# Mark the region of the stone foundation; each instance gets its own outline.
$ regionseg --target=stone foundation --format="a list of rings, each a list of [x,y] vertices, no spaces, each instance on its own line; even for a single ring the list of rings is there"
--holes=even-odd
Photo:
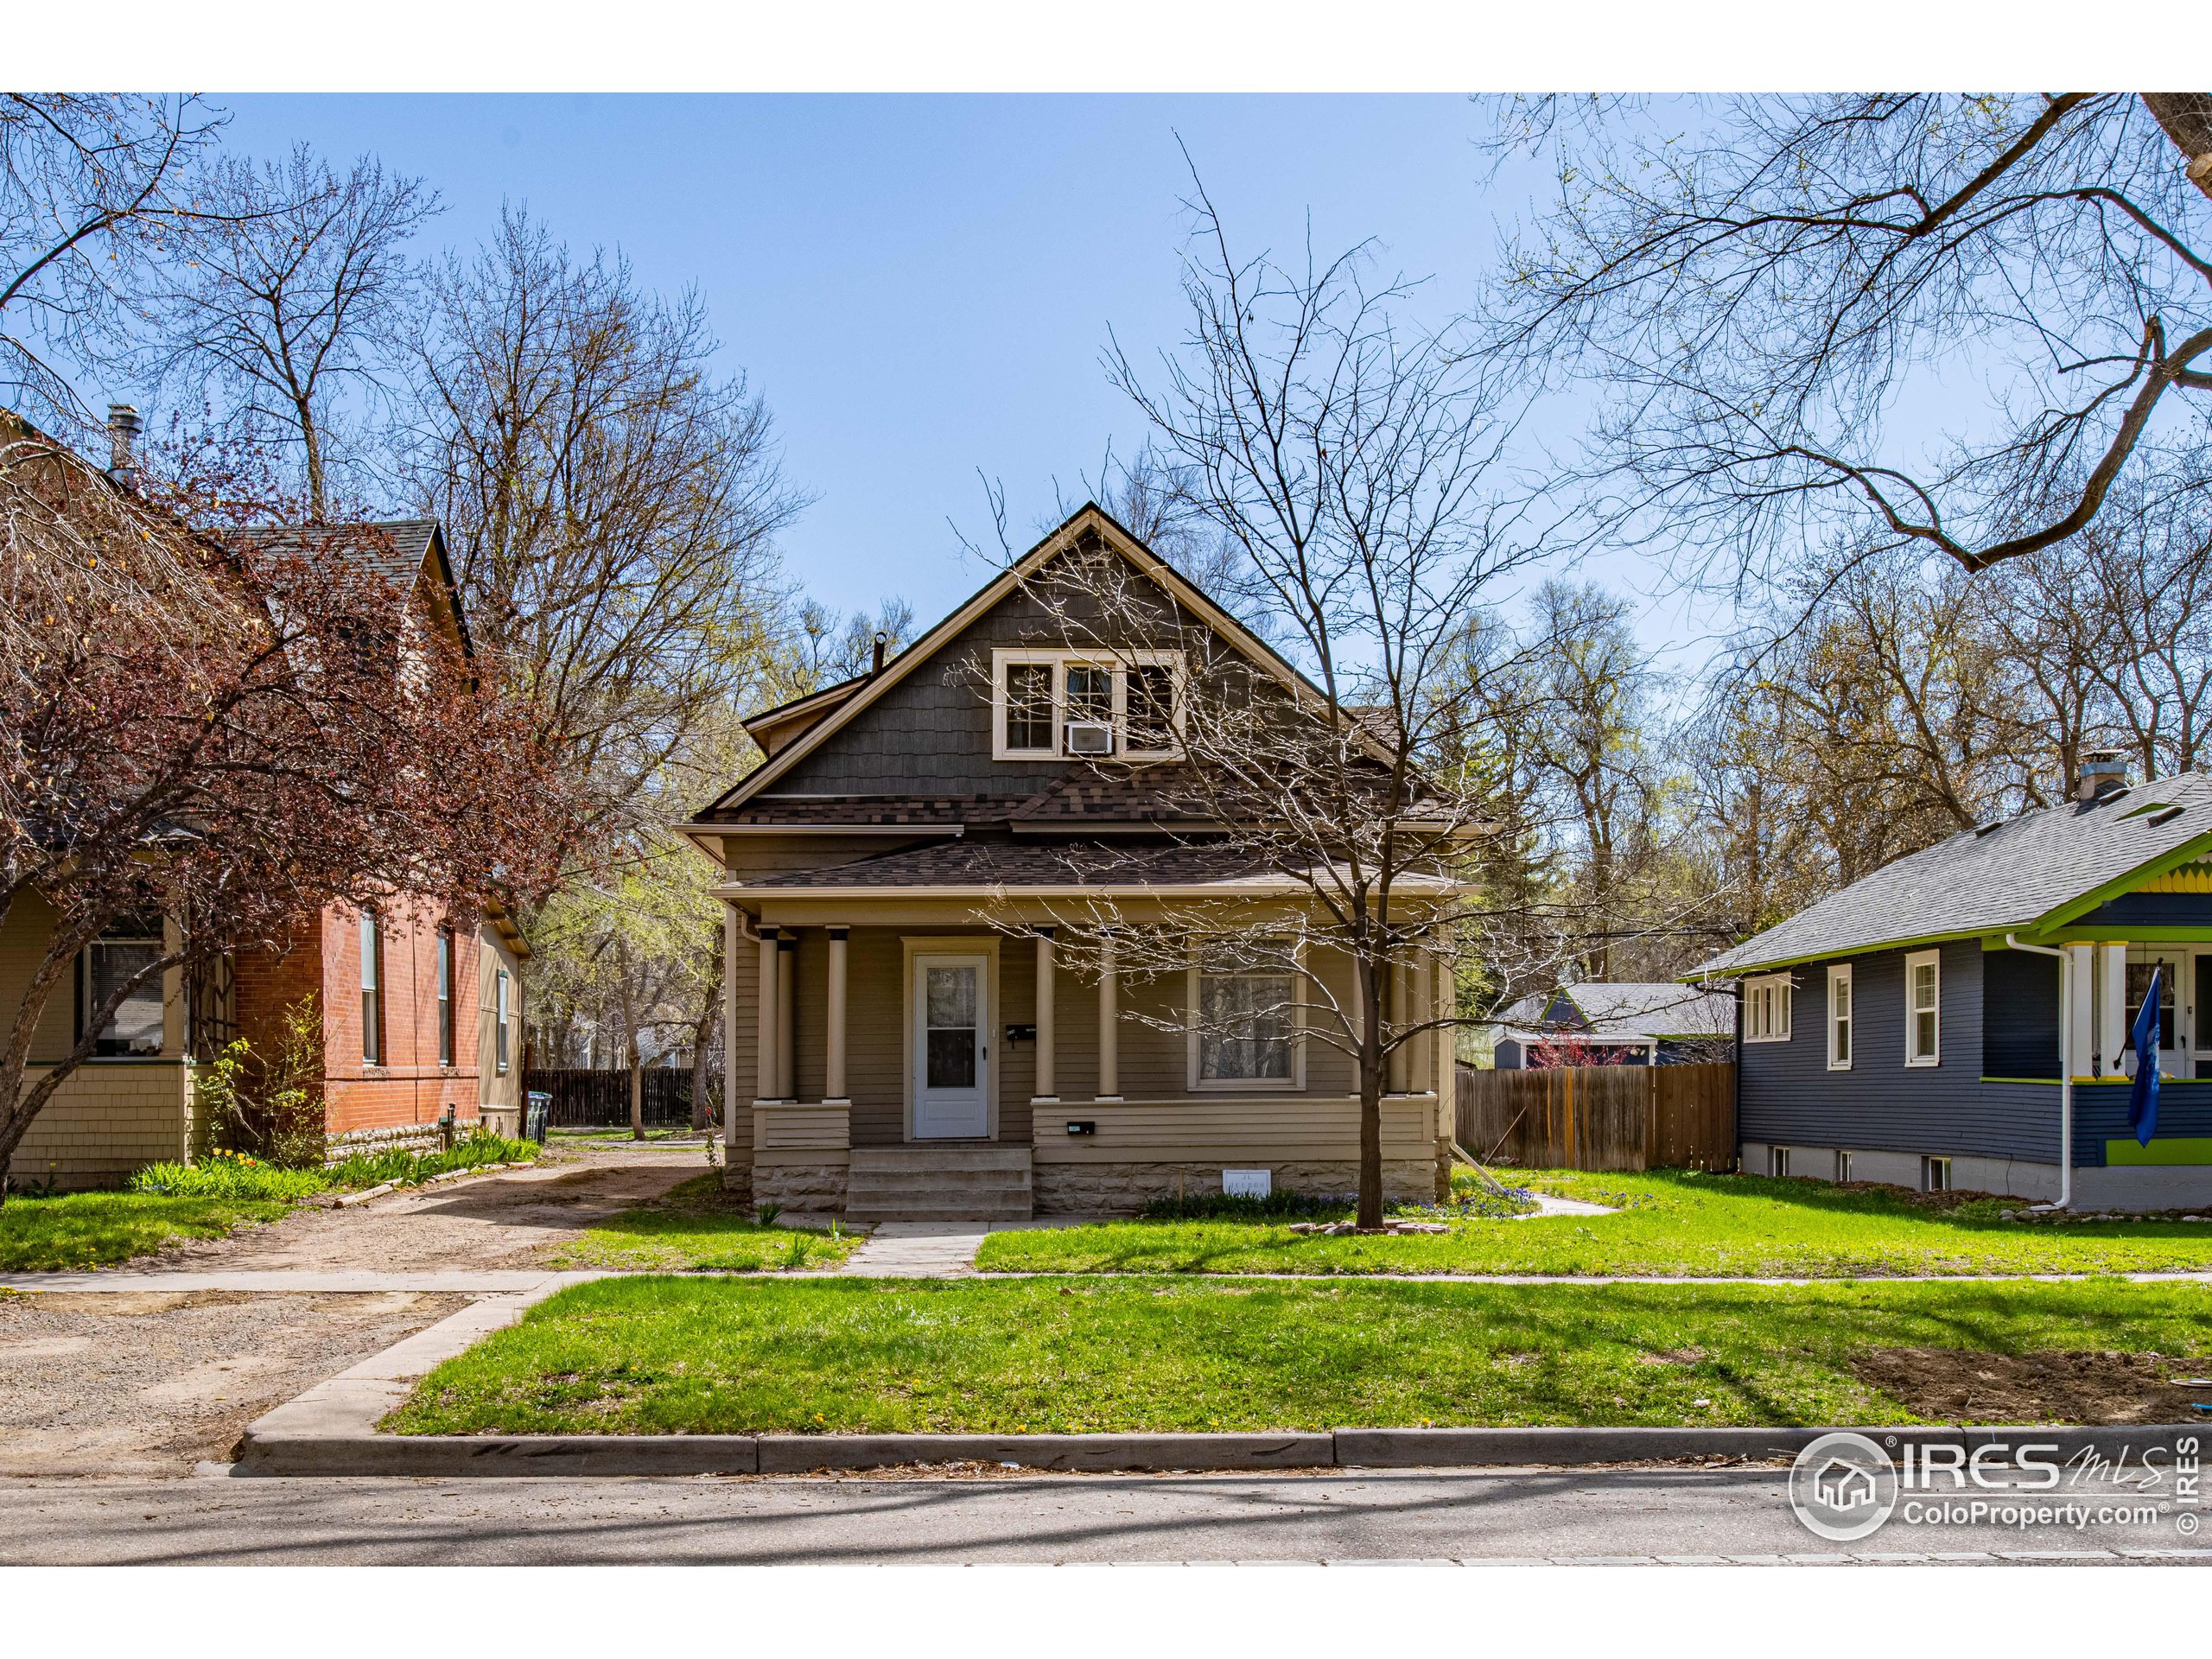
[[[841,1161],[834,1163],[755,1163],[751,1172],[752,1198],[755,1205],[779,1205],[788,1212],[839,1214],[847,1207],[848,1166]]]
[[[1132,1213],[1154,1199],[1175,1197],[1179,1188],[1188,1196],[1220,1193],[1224,1166],[1219,1163],[1071,1163],[1039,1161],[1033,1169],[1033,1205],[1036,1214]],[[1357,1165],[1351,1161],[1274,1162],[1255,1160],[1228,1166],[1270,1169],[1274,1189],[1316,1195],[1349,1194],[1357,1190]],[[1435,1201],[1440,1166],[1431,1160],[1387,1160],[1382,1167],[1387,1202],[1428,1203]]]
[[[444,1143],[437,1122],[430,1122],[326,1134],[326,1161],[339,1161],[355,1154],[371,1154],[394,1149],[421,1153],[441,1150]],[[474,1122],[465,1121],[457,1126],[457,1133],[464,1135],[475,1127]]]

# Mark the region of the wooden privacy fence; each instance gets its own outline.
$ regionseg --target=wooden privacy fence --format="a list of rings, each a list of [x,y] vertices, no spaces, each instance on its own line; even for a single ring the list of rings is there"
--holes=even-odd
[[[524,1089],[549,1093],[551,1098],[546,1122],[550,1128],[626,1128],[630,1122],[628,1070],[533,1069],[525,1071]],[[655,1067],[641,1071],[641,1103],[644,1125],[655,1128],[688,1126],[691,1120],[691,1071]],[[710,1111],[720,1093],[720,1076],[710,1071],[707,1081]]]
[[[1567,1167],[1595,1171],[1631,1171],[1658,1167],[1733,1168],[1736,1160],[1733,1065],[1709,1064],[1660,1066],[1632,1065],[1484,1071],[1462,1064],[1457,1065],[1456,1125],[1458,1142],[1477,1159],[1524,1167]]]

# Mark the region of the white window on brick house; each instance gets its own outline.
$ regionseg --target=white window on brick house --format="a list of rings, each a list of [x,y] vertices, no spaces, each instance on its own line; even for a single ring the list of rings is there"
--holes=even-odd
[[[1788,1041],[1790,1036],[1791,988],[1788,974],[1747,977],[1744,986],[1744,1040],[1747,1043]]]
[[[364,909],[359,917],[362,1040],[363,1064],[375,1065],[383,1065],[382,937],[379,921],[373,912]]]
[[[1906,1052],[1905,1064],[1909,1066],[1935,1066],[1940,1062],[1940,953],[1935,950],[1910,953],[1905,958]]]
[[[495,1062],[497,1073],[505,1076],[510,1070],[511,979],[506,969],[501,967],[495,974]]]
[[[1829,1070],[1850,1070],[1853,1061],[1853,976],[1850,965],[1831,967],[1827,973],[1827,1012],[1828,1045],[1827,1065]]]

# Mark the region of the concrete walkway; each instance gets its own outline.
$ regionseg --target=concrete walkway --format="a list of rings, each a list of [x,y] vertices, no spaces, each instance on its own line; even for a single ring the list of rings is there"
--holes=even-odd
[[[938,1278],[960,1276],[972,1273],[983,1238],[1000,1224],[978,1221],[883,1223],[832,1272],[840,1276]]]

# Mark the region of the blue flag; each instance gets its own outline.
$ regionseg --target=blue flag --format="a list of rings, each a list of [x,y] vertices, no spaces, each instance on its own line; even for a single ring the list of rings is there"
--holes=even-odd
[[[2130,1100],[2128,1122],[2140,1146],[2147,1147],[2156,1132],[2159,1090],[2158,1056],[2159,1022],[2159,992],[2163,967],[2155,969],[2145,996],[2133,1027],[2132,1038],[2138,1061]]]

